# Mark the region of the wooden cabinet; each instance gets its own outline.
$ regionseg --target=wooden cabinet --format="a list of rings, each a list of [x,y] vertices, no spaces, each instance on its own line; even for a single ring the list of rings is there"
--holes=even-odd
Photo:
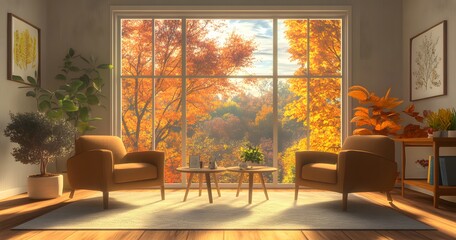
[[[402,143],[402,175],[401,180],[402,196],[404,196],[404,186],[405,184],[422,188],[430,191],[433,193],[434,203],[434,207],[438,208],[440,196],[456,196],[456,186],[444,186],[437,184],[432,185],[428,184],[426,180],[412,179],[405,179],[406,165],[406,151],[405,151],[407,147],[433,147],[434,162],[434,183],[439,183],[440,175],[440,168],[439,164],[440,148],[443,147],[456,147],[456,138],[441,137],[439,138],[399,138],[394,140]]]

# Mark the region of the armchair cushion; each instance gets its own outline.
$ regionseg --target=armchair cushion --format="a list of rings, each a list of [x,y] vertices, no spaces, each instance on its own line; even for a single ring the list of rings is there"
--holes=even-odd
[[[158,175],[157,171],[157,167],[151,164],[145,163],[125,163],[121,164],[114,164],[114,183],[121,183],[146,180],[152,179],[156,179]]]
[[[302,179],[315,181],[320,182],[329,183],[333,184],[337,183],[337,169],[336,164],[320,163],[309,163],[311,164],[306,164],[302,166],[302,176],[301,174]]]

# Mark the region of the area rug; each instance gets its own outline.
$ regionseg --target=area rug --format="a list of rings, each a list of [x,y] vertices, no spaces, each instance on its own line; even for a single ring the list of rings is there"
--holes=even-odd
[[[239,197],[235,197],[235,191],[222,191],[222,197],[217,197],[215,190],[213,205],[208,202],[207,192],[203,192],[202,196],[198,198],[197,189],[189,192],[187,201],[183,202],[184,191],[166,191],[166,200],[162,201],[158,191],[128,192],[110,192],[110,209],[102,210],[102,197],[100,193],[86,199],[80,200],[62,207],[18,226],[14,229],[222,229],[226,230],[235,229],[309,229],[380,230],[389,229],[412,230],[432,229],[431,227],[404,215],[388,207],[376,205],[361,197],[354,194],[349,195],[348,209],[345,213],[341,208],[341,194],[329,192],[301,192],[298,201],[294,201],[294,192],[288,191],[269,191],[269,200],[265,200],[264,192],[254,191],[252,204],[248,204],[247,190],[242,192]]]

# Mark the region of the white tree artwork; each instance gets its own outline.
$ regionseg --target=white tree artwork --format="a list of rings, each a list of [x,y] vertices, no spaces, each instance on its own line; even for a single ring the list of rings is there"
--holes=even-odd
[[[420,34],[412,38],[411,39],[411,54],[410,63],[411,67],[410,74],[410,91],[412,101],[438,96],[445,95],[446,93],[446,34],[446,20]]]

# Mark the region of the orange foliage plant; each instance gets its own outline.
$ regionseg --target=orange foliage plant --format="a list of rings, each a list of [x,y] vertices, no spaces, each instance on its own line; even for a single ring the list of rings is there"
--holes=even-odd
[[[354,108],[355,112],[351,122],[355,124],[357,128],[353,131],[353,135],[371,135],[375,134],[382,135],[389,135],[403,137],[423,137],[427,136],[426,129],[421,128],[421,126],[416,124],[409,124],[405,127],[403,132],[401,134],[397,133],[402,129],[400,112],[396,112],[394,109],[400,105],[403,101],[393,97],[390,97],[390,89],[387,90],[385,96],[380,97],[361,86],[352,86],[349,91],[348,95],[358,100],[360,104],[367,105]],[[413,104],[402,111],[405,114],[412,117],[420,123],[422,123],[424,118],[414,111],[415,108]]]

